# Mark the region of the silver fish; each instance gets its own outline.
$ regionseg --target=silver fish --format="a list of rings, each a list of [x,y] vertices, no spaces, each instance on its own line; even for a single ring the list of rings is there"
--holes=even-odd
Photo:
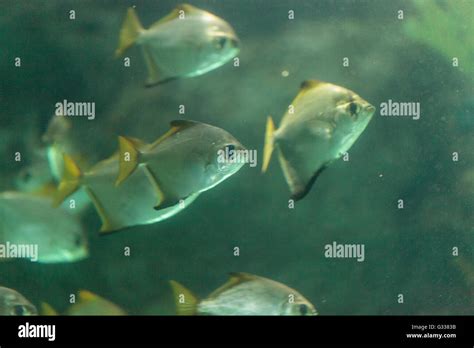
[[[37,261],[41,263],[57,263],[78,261],[88,256],[88,246],[86,236],[78,218],[63,209],[56,209],[52,207],[52,198],[47,196],[40,196],[18,192],[2,192],[0,198],[0,244],[7,245],[30,245],[37,246]]]
[[[308,300],[295,290],[281,283],[262,277],[246,273],[232,273],[229,281],[202,300],[198,300],[196,296],[182,285],[175,281],[171,281],[171,284],[175,298],[178,315],[191,315],[195,314],[200,315],[317,315],[317,311],[314,307]]]
[[[274,147],[278,148],[280,163],[294,200],[300,200],[306,195],[321,172],[332,162],[348,151],[367,126],[375,111],[375,107],[350,90],[330,83],[311,80],[303,83],[299,93],[283,117],[279,128],[276,130],[272,118],[268,117],[265,137],[264,158],[261,172],[266,172]]]
[[[149,76],[146,85],[151,86],[178,78],[199,76],[221,66],[238,54],[239,50],[239,40],[232,27],[224,20],[208,12],[189,5],[185,4],[177,7],[168,15],[155,23],[147,30],[142,27],[133,8],[129,8],[120,35],[119,46],[116,52],[117,57],[121,55],[131,46],[135,44],[141,46],[149,72]]]
[[[242,145],[228,133],[219,128],[191,121],[173,121],[171,130],[152,144],[146,144],[137,139],[120,137],[120,152],[98,163],[88,171],[83,173],[70,157],[65,156],[65,175],[59,187],[55,203],[59,204],[67,197],[81,187],[87,192],[102,220],[101,232],[110,232],[137,225],[156,223],[175,215],[194,201],[200,193],[216,185],[239,170],[244,165],[240,163],[230,164],[217,162],[218,150],[230,146],[237,149],[243,149]],[[131,156],[127,162],[127,156]]]
[[[16,291],[12,289],[0,286],[0,316],[29,316],[38,314],[36,307],[22,295]]]

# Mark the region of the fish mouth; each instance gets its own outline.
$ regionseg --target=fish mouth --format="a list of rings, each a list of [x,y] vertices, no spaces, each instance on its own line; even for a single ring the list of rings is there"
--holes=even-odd
[[[373,105],[369,104],[365,107],[366,112],[371,113],[369,114],[373,114],[374,113],[376,109]]]

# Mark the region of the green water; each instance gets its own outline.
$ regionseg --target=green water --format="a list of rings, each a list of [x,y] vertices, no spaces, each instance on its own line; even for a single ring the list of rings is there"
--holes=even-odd
[[[117,135],[128,135],[152,142],[166,131],[171,119],[191,119],[212,124],[229,131],[248,148],[258,150],[258,167],[244,166],[237,174],[202,195],[186,210],[166,221],[99,236],[100,219],[91,207],[82,218],[90,241],[90,258],[76,263],[46,265],[22,261],[0,263],[0,284],[19,291],[37,305],[44,300],[63,312],[67,307],[70,294],[86,288],[116,303],[132,314],[174,314],[174,305],[168,281],[173,278],[204,297],[226,281],[228,272],[243,271],[267,277],[296,288],[313,303],[321,315],[346,314],[474,314],[473,209],[474,186],[473,141],[474,79],[473,2],[428,0],[420,5],[410,1],[265,1],[261,0],[189,1],[194,5],[222,17],[232,25],[241,40],[238,68],[231,62],[202,76],[172,82],[149,89],[143,87],[147,72],[140,49],[133,48],[127,53],[132,65],[125,69],[122,59],[113,59],[119,32],[127,7],[133,4],[145,28],[171,11],[177,1],[0,1],[0,159],[0,190],[13,190],[18,172],[31,164],[38,141],[54,111],[54,104],[63,100],[96,102],[96,119],[74,118],[74,135],[82,145],[81,151],[97,161],[111,155],[117,148]],[[297,93],[302,80],[319,79],[349,88],[378,108],[370,124],[351,149],[349,161],[338,160],[321,175],[308,195],[290,210],[288,188],[276,157],[264,176],[260,170],[266,115],[272,115],[277,124]],[[332,242],[365,245],[365,260],[325,258],[324,247]],[[388,100],[420,103],[420,118],[380,116],[380,105]],[[19,150],[23,155],[21,163],[13,162],[13,154]],[[426,10],[431,12],[431,22],[422,19]],[[21,67],[15,67],[15,57],[21,57]],[[125,247],[130,247],[131,256],[123,256]],[[185,115],[179,114],[179,105],[185,105]],[[240,256],[234,256],[234,247],[240,248]],[[403,210],[398,207],[398,199],[403,199]],[[75,19],[70,19],[70,10],[75,10]],[[349,66],[343,66],[344,57],[349,59]],[[294,19],[288,19],[290,10],[294,12]]]

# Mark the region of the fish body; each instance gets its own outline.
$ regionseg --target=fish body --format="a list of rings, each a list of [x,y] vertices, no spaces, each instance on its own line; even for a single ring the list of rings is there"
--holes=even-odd
[[[0,316],[29,316],[38,314],[36,307],[28,300],[25,297],[15,290],[8,288],[0,286]]]
[[[309,191],[314,182],[321,172],[332,162],[348,151],[364,130],[370,121],[375,110],[373,106],[352,91],[336,85],[319,81],[311,80],[303,83],[299,93],[283,117],[279,128],[275,129],[272,118],[268,117],[264,153],[264,160],[262,171],[266,171],[274,148],[278,149],[280,163],[293,198],[297,200],[303,198]]]
[[[203,300],[199,300],[191,292],[175,281],[170,282],[175,296],[178,314],[219,315],[317,315],[315,308],[308,300],[295,290],[283,284],[270,279],[246,273],[232,273],[228,282],[216,290]]]
[[[158,222],[175,215],[194,201],[200,193],[216,185],[237,171],[243,164],[221,164],[217,162],[217,150],[231,144],[236,148],[244,148],[230,134],[216,127],[190,121],[173,121],[171,131],[154,144],[145,144],[137,139],[120,137],[120,152],[100,162],[83,174],[71,158],[65,157],[66,170],[64,178],[59,187],[56,199],[57,205],[81,186],[92,201],[102,221],[101,232],[110,232],[133,226]],[[125,160],[131,155],[130,161]]]
[[[63,209],[56,209],[52,207],[52,198],[47,196],[41,196],[18,192],[2,192],[0,196],[0,217],[2,222],[0,226],[0,244],[21,245],[37,245],[37,261],[41,263],[53,263],[72,262],[81,260],[88,256],[87,238],[78,218]]]
[[[122,55],[127,48],[134,44],[139,45],[142,49],[149,72],[147,87],[178,78],[192,77],[204,74],[219,67],[237,55],[239,51],[239,41],[232,27],[224,20],[208,12],[189,5],[185,4],[177,7],[167,16],[155,23],[147,30],[143,28],[138,19],[133,8],[129,9],[120,34],[119,48],[117,50],[117,55]]]
[[[171,122],[171,130],[152,144],[141,144],[124,137],[120,138],[120,172],[116,182],[120,185],[128,181],[128,177],[138,169],[146,171],[153,184],[158,199],[155,205],[157,209],[171,206],[194,195],[209,190],[237,172],[245,163],[232,163],[219,160],[219,152],[230,148],[235,151],[245,149],[243,145],[229,133],[221,128],[194,121],[177,120]],[[126,162],[127,155],[131,156],[131,160]]]

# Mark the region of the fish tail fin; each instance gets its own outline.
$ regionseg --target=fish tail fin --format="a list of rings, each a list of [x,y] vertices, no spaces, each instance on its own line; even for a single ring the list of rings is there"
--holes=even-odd
[[[136,40],[140,33],[144,31],[144,29],[140,22],[136,13],[133,8],[129,8],[128,10],[120,32],[118,49],[117,47],[115,54],[117,57],[122,55],[126,50],[134,44]]]
[[[263,160],[262,169],[262,173],[265,173],[269,165],[274,148],[274,137],[273,137],[275,129],[275,125],[271,116],[268,116],[266,126],[265,138],[264,149]]]
[[[175,299],[177,314],[180,315],[197,315],[197,308],[199,301],[197,297],[189,290],[179,283],[171,279],[170,283],[173,293]]]
[[[119,172],[116,180],[115,185],[118,186],[125,180],[134,172],[138,165],[139,158],[140,152],[139,152],[137,143],[133,139],[122,136],[119,136]]]
[[[58,313],[52,306],[45,302],[42,302],[41,305],[41,312],[40,310],[41,315],[48,316],[55,316],[59,315]]]
[[[69,155],[65,154],[63,155],[64,163],[64,172],[63,176],[53,200],[53,206],[58,207],[64,200],[64,199],[76,191],[79,187],[80,179],[82,176],[81,170],[79,168],[72,158]]]

